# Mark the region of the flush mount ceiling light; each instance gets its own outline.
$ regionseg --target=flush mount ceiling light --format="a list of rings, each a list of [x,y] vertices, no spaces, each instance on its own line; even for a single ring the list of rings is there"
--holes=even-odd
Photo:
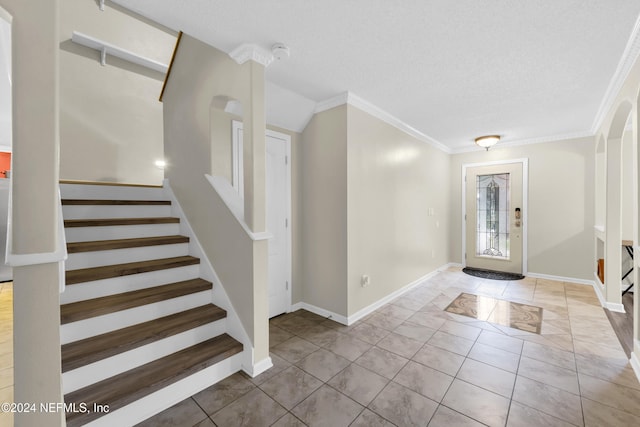
[[[484,148],[488,151],[490,147],[491,147],[501,140],[499,135],[488,135],[486,136],[482,136],[475,139],[475,143],[479,146]]]

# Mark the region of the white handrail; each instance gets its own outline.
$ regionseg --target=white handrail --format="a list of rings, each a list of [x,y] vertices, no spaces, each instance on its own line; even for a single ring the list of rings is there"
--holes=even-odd
[[[108,54],[138,65],[163,73],[166,73],[168,69],[168,65],[162,63],[139,55],[125,49],[120,48],[111,44],[87,35],[74,31],[71,40],[75,43],[97,50],[101,53],[101,64],[106,66],[106,55]]]
[[[57,262],[59,265],[59,274],[60,294],[65,290],[65,261],[68,257],[62,208],[60,190],[58,190],[57,223],[57,233],[56,246],[53,252],[40,253],[18,254],[13,253],[12,218],[12,184],[9,190],[9,196],[7,222],[7,233],[5,259],[5,264],[12,267],[45,264]]]
[[[250,238],[255,241],[258,240],[267,240],[273,237],[272,233],[268,231],[260,232],[253,232],[245,221],[244,216],[244,205],[242,200],[226,178],[205,174],[205,176],[214,189],[221,198],[229,210]]]

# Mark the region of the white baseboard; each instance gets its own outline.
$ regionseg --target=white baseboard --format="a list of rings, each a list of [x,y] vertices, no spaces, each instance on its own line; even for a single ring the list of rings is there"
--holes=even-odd
[[[395,299],[414,288],[435,275],[448,268],[449,264],[447,264],[421,277],[410,283],[362,309],[348,317],[348,324],[350,325],[361,319],[394,299]]]
[[[248,374],[250,377],[254,378],[267,370],[273,366],[272,359],[268,357],[258,362],[251,366],[246,366],[243,364],[242,368],[244,372]]]
[[[451,262],[446,264],[440,269],[445,270],[449,268],[454,267],[462,268],[464,267],[462,263],[455,263]]]
[[[453,263],[448,263],[425,275],[382,298],[353,314],[347,317],[332,312],[303,302],[299,302],[291,306],[291,311],[295,311],[299,309],[303,309],[338,322],[345,325],[351,325],[386,304],[390,301],[402,295],[437,274],[447,269],[452,266],[458,266]]]
[[[299,302],[292,305],[291,310],[292,312],[297,310],[302,309],[309,311],[318,315],[335,321],[344,325],[348,325],[348,321],[346,317],[322,308],[303,302]]]
[[[603,294],[599,278],[598,279],[596,275],[596,279],[592,283],[593,288],[600,302],[602,307],[614,312],[626,313],[623,304],[619,303],[614,303],[608,302]]]
[[[538,273],[528,272],[523,275],[529,277],[566,282],[580,284],[592,286],[595,282],[593,280],[574,278],[570,277],[558,276]]]
[[[631,354],[630,363],[638,380],[640,381],[640,359],[638,355],[634,350]],[[635,347],[639,349],[640,345],[637,340],[633,340],[635,341]]]

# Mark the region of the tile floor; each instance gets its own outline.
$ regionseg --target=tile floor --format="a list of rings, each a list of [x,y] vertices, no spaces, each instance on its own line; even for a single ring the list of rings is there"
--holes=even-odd
[[[5,283],[0,283],[0,402],[13,402],[13,309],[12,305],[13,301],[13,286],[10,281]],[[0,412],[0,426],[13,426],[13,417],[11,413],[6,413]]]
[[[271,320],[270,339],[274,367],[254,379],[238,373],[140,424],[144,426],[349,426],[572,426],[640,426],[640,386],[591,287],[575,284],[528,278],[517,282],[489,281],[465,275],[458,269],[450,269],[441,273],[348,328],[303,310]],[[543,308],[539,334],[443,311],[461,292],[535,306]],[[11,285],[0,285],[0,400],[12,399]],[[11,425],[11,420],[0,416],[0,426]]]
[[[254,379],[239,373],[140,424],[146,426],[393,426],[614,426],[640,426],[640,385],[591,287],[584,285],[529,278],[512,282],[485,280],[469,276],[454,268],[441,273],[353,325],[347,327],[302,310],[272,319],[270,326],[270,343],[274,367]],[[543,308],[538,334],[491,322],[491,313],[483,320],[443,311],[461,292]]]

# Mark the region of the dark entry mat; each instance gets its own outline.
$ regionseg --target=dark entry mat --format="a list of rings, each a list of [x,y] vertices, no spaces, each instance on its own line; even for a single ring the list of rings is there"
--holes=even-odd
[[[510,273],[479,269],[469,267],[465,267],[462,271],[467,274],[472,276],[489,279],[496,280],[520,280],[524,279],[524,276],[520,274]]]

